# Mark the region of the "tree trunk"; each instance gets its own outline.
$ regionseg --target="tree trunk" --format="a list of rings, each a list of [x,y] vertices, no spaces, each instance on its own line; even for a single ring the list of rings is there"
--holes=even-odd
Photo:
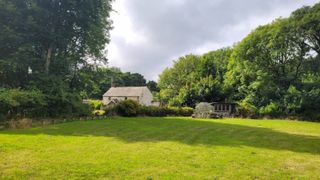
[[[45,68],[44,66],[45,70],[45,73],[48,74],[49,74],[49,69],[51,61],[52,54],[53,50],[53,48],[52,44],[50,44],[48,49],[47,50],[46,56],[45,59]]]

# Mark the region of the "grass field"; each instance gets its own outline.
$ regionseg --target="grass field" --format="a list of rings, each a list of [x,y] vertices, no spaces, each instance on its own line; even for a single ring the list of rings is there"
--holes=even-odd
[[[75,122],[22,130],[10,130],[0,131],[0,179],[140,179],[273,179],[320,179],[320,123],[303,122],[279,120],[240,120],[234,119],[212,120],[199,120],[188,118],[115,118],[113,119]]]

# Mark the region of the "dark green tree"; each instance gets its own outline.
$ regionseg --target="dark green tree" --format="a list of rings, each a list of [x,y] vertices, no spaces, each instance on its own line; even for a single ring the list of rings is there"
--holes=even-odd
[[[26,91],[38,91],[44,94],[46,102],[44,107],[43,114],[50,115],[56,115],[68,113],[73,113],[81,109],[81,101],[76,84],[79,80],[79,69],[94,63],[95,61],[106,62],[104,50],[106,45],[109,41],[109,31],[111,28],[111,22],[109,18],[109,14],[111,10],[111,0],[44,0],[0,0],[0,87],[11,88],[20,88],[21,92],[28,94]]]
[[[157,82],[153,81],[148,81],[147,83],[147,87],[151,90],[149,91],[155,92],[159,92],[160,90],[158,86]]]

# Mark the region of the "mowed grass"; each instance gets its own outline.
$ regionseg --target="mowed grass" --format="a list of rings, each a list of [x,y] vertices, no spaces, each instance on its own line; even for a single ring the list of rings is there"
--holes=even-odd
[[[320,124],[318,123],[278,120],[245,120],[235,119],[207,120],[167,117],[169,118],[116,118],[101,120],[74,122],[30,129],[0,131],[0,179],[320,179]]]

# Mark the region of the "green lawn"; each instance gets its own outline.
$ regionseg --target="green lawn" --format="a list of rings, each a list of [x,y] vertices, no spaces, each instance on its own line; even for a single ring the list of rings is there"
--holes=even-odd
[[[234,119],[212,120],[200,120],[188,118],[117,118],[104,120],[73,122],[33,129],[0,131],[0,179],[120,179],[247,179],[320,179],[320,123],[303,122],[279,120],[240,120]]]

